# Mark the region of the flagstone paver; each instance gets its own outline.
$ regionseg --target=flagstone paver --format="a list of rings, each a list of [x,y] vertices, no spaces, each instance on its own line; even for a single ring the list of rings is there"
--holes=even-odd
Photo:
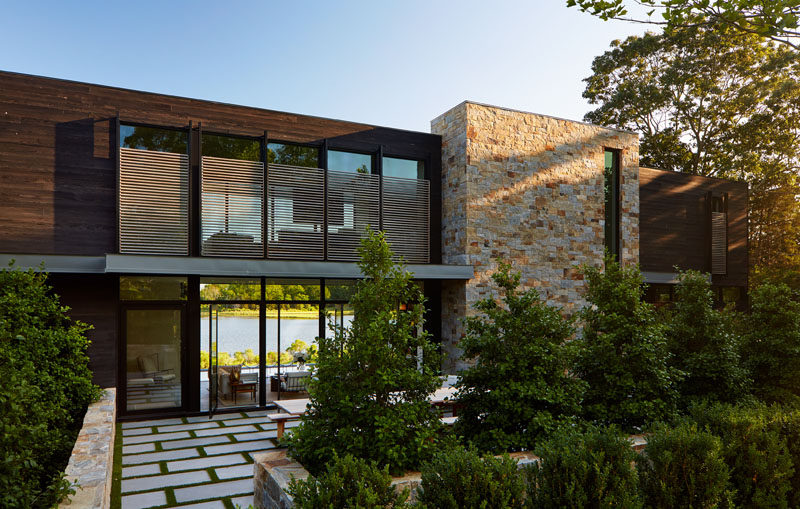
[[[184,509],[223,509],[239,506],[245,509],[253,503],[253,457],[276,447],[276,425],[265,418],[275,410],[217,414],[210,419],[206,416],[198,416],[126,423],[122,423],[122,479],[120,483],[121,509],[133,509],[177,507]]]
[[[233,479],[243,477],[254,477],[254,468],[252,464],[244,464],[242,465],[238,465],[214,469],[215,472],[218,478],[223,479]]]
[[[207,472],[203,470],[199,470],[184,473],[161,475],[123,480],[121,483],[121,489],[122,493],[136,492],[156,488],[162,488],[166,487],[205,483],[211,480]]]
[[[167,462],[167,469],[171,472],[185,470],[211,468],[211,467],[232,465],[239,463],[247,463],[245,457],[240,454],[230,454],[225,456],[201,457],[179,461]]]
[[[157,491],[133,495],[121,496],[121,503],[122,509],[142,509],[157,506],[161,506],[167,503],[166,495],[164,491]]]
[[[180,440],[164,442],[161,445],[162,449],[166,450],[207,445],[211,445],[223,443],[228,443],[231,441],[227,436],[224,435],[220,436]],[[255,435],[259,433],[251,433]]]
[[[122,468],[122,478],[136,477],[148,475],[152,475],[161,473],[161,469],[159,463],[152,463],[148,464]]]
[[[220,427],[212,429],[205,429],[194,431],[196,436],[201,437],[211,436],[225,434],[245,432],[253,431],[257,431],[255,427],[251,425],[241,426]]]
[[[175,498],[177,502],[185,502],[197,500],[201,500],[217,496],[229,497],[233,495],[240,495],[253,491],[253,479],[242,479],[242,480],[230,481],[178,489],[174,489]]]

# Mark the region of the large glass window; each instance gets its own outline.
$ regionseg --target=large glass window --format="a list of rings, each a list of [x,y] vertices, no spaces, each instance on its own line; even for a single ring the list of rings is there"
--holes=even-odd
[[[302,167],[319,168],[319,148],[293,144],[277,143],[269,143],[267,149],[268,163]]]
[[[371,174],[373,165],[372,164],[373,159],[371,155],[358,153],[348,152],[333,150],[328,150],[328,170],[354,173]]]
[[[124,125],[120,125],[120,146],[125,148],[186,154],[188,145],[188,133],[184,130],[180,130]]]
[[[604,180],[605,216],[605,248],[612,254],[619,258],[620,245],[619,232],[619,152],[614,150],[605,150]]]
[[[261,297],[261,288],[260,279],[254,278],[200,278],[200,299],[206,301],[260,301]]]
[[[384,177],[393,177],[415,179],[425,179],[425,165],[423,161],[404,159],[389,157],[382,158],[382,172]]]
[[[139,300],[186,300],[188,283],[186,277],[161,276],[120,276],[120,300],[134,301]]]
[[[202,151],[204,156],[252,161],[261,161],[260,149],[261,145],[259,141],[251,139],[203,133],[202,142]]]

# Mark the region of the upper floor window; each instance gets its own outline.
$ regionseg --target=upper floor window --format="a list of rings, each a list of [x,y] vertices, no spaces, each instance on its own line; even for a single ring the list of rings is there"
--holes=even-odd
[[[182,130],[126,125],[120,125],[120,147],[161,152],[168,152],[184,154],[187,153],[188,143],[188,134],[186,130]]]
[[[333,150],[328,150],[328,170],[356,173],[369,174],[373,173],[373,158],[371,154],[366,154]]]
[[[382,170],[383,176],[416,179],[425,179],[425,165],[423,161],[414,160],[389,157],[383,157],[382,162]]]
[[[302,167],[319,168],[319,148],[295,144],[281,143],[268,143],[267,148],[268,163]]]
[[[604,181],[605,221],[605,248],[619,260],[620,247],[619,228],[620,221],[619,216],[620,209],[619,204],[620,189],[619,152],[615,150],[605,150]]]
[[[254,139],[242,138],[204,133],[202,139],[202,152],[204,156],[231,159],[251,161],[257,162],[261,161],[260,149],[261,145],[259,141]]]

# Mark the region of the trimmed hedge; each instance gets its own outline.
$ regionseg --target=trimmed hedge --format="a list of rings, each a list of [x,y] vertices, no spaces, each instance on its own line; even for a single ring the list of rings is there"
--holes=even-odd
[[[538,508],[588,507],[599,508],[642,508],[637,486],[637,474],[632,465],[636,455],[629,440],[614,428],[601,429],[597,428],[584,433],[566,430],[558,432],[534,451],[541,459],[539,465],[526,468],[529,475],[528,492],[530,506]]]
[[[641,490],[646,506],[659,509],[670,509],[676,507],[709,508],[728,507],[732,501],[732,493],[727,489],[730,472],[723,455],[723,444],[719,438],[707,432],[700,430],[695,423],[685,422],[675,427],[659,426],[648,438],[647,445],[637,462]]]
[[[423,465],[421,472],[421,489],[418,496],[419,506],[432,509],[456,509],[465,508],[498,509],[511,509],[524,507],[525,491],[525,480],[518,470],[517,462],[506,455],[498,458],[488,455],[481,457],[474,448],[457,447],[453,449],[441,451]]]
[[[368,462],[350,455],[340,458],[334,454],[333,458],[327,465],[326,470],[316,477],[310,477],[306,480],[298,480],[292,479],[289,485],[289,493],[294,497],[294,506],[299,509],[312,509],[323,508],[332,509],[369,508],[383,507],[392,508],[406,507],[405,502],[408,496],[408,489],[398,494],[391,484],[392,479],[386,466],[381,470],[375,462]]]

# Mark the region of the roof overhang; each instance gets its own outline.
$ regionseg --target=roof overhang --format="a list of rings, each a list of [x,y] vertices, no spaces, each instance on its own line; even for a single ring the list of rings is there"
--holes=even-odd
[[[247,259],[108,254],[103,256],[31,255],[0,254],[0,263],[5,267],[13,259],[16,266],[25,269],[43,270],[51,273],[136,274],[229,276],[260,276],[298,278],[361,278],[361,272],[357,264],[353,262],[296,261],[288,260],[251,260]],[[416,279],[437,280],[466,280],[474,277],[474,268],[468,265],[410,264],[406,266]]]

